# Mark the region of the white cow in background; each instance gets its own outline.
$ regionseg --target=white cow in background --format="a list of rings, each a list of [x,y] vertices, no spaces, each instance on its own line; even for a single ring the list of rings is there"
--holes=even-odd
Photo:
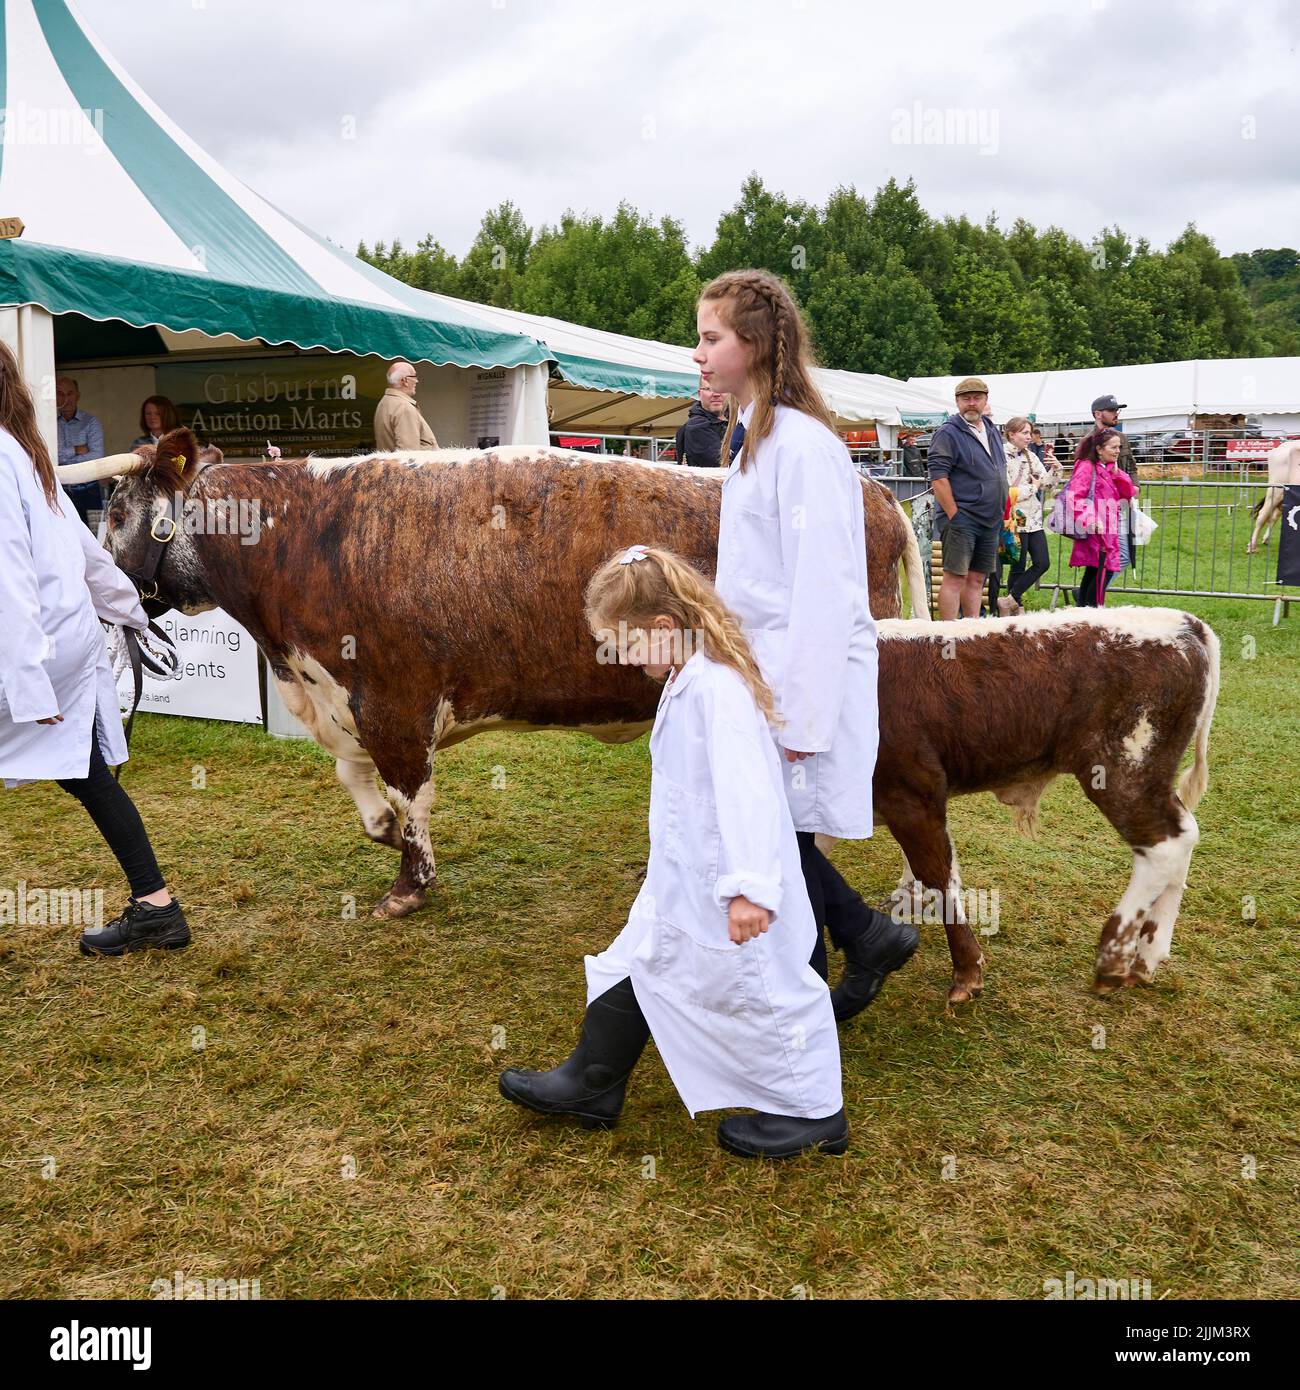
[[[1261,544],[1266,545],[1274,522],[1281,513],[1284,487],[1290,484],[1300,484],[1300,440],[1290,440],[1273,449],[1267,456],[1269,485],[1260,504],[1252,535],[1247,547],[1247,554],[1255,553]]]

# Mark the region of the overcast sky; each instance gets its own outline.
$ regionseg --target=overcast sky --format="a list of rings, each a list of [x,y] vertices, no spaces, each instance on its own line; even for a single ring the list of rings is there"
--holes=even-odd
[[[914,177],[927,211],[1058,225],[1085,240],[1113,222],[1161,247],[1193,219],[1225,253],[1300,242],[1300,5],[1280,0],[904,0],[886,5],[806,0],[309,0],[79,0],[82,14],[147,93],[218,160],[274,203],[344,246],[400,236],[408,246],[427,231],[459,257],[468,248],[484,209],[511,198],[534,227],[570,209],[610,214],[622,198],[648,213],[679,217],[693,246],[707,242],[751,169],[770,187],[820,204],[841,183],[868,194],[889,176]]]

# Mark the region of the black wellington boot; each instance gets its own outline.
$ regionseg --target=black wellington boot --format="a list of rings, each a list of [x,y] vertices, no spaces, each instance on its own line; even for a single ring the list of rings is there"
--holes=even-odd
[[[783,1160],[809,1150],[842,1155],[848,1147],[848,1128],[845,1113],[842,1109],[835,1114],[821,1119],[806,1119],[762,1113],[732,1116],[720,1122],[717,1133],[718,1144],[725,1150],[740,1156]]]
[[[625,979],[591,1002],[586,1011],[577,1048],[562,1064],[548,1071],[506,1070],[499,1079],[500,1092],[509,1100],[543,1114],[576,1116],[585,1128],[613,1128],[622,1109],[626,1083],[649,1037],[649,1028],[637,1002],[630,979]]]
[[[832,1004],[836,1021],[841,1024],[852,1018],[870,1005],[880,991],[886,975],[904,966],[917,949],[921,934],[913,925],[897,922],[868,906],[873,922],[870,932],[844,943],[845,971],[839,985],[832,992]]]

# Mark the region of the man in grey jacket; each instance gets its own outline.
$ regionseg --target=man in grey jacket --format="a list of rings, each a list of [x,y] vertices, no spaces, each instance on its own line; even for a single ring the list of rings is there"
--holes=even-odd
[[[958,383],[954,394],[958,411],[934,433],[928,455],[928,468],[934,496],[940,510],[938,525],[941,538],[943,575],[938,598],[939,619],[978,616],[985,577],[996,569],[998,545],[1008,494],[1004,446],[1001,435],[987,411],[988,389],[984,380],[969,376]]]

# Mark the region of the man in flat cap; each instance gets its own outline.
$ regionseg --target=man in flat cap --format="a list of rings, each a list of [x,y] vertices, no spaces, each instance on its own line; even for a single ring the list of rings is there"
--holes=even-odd
[[[1000,432],[987,412],[988,388],[983,380],[969,376],[958,383],[955,392],[957,411],[934,433],[928,455],[929,476],[940,513],[937,522],[942,545],[943,575],[938,599],[939,619],[978,616],[985,577],[996,569],[1000,532],[1008,495],[1005,454]]]

